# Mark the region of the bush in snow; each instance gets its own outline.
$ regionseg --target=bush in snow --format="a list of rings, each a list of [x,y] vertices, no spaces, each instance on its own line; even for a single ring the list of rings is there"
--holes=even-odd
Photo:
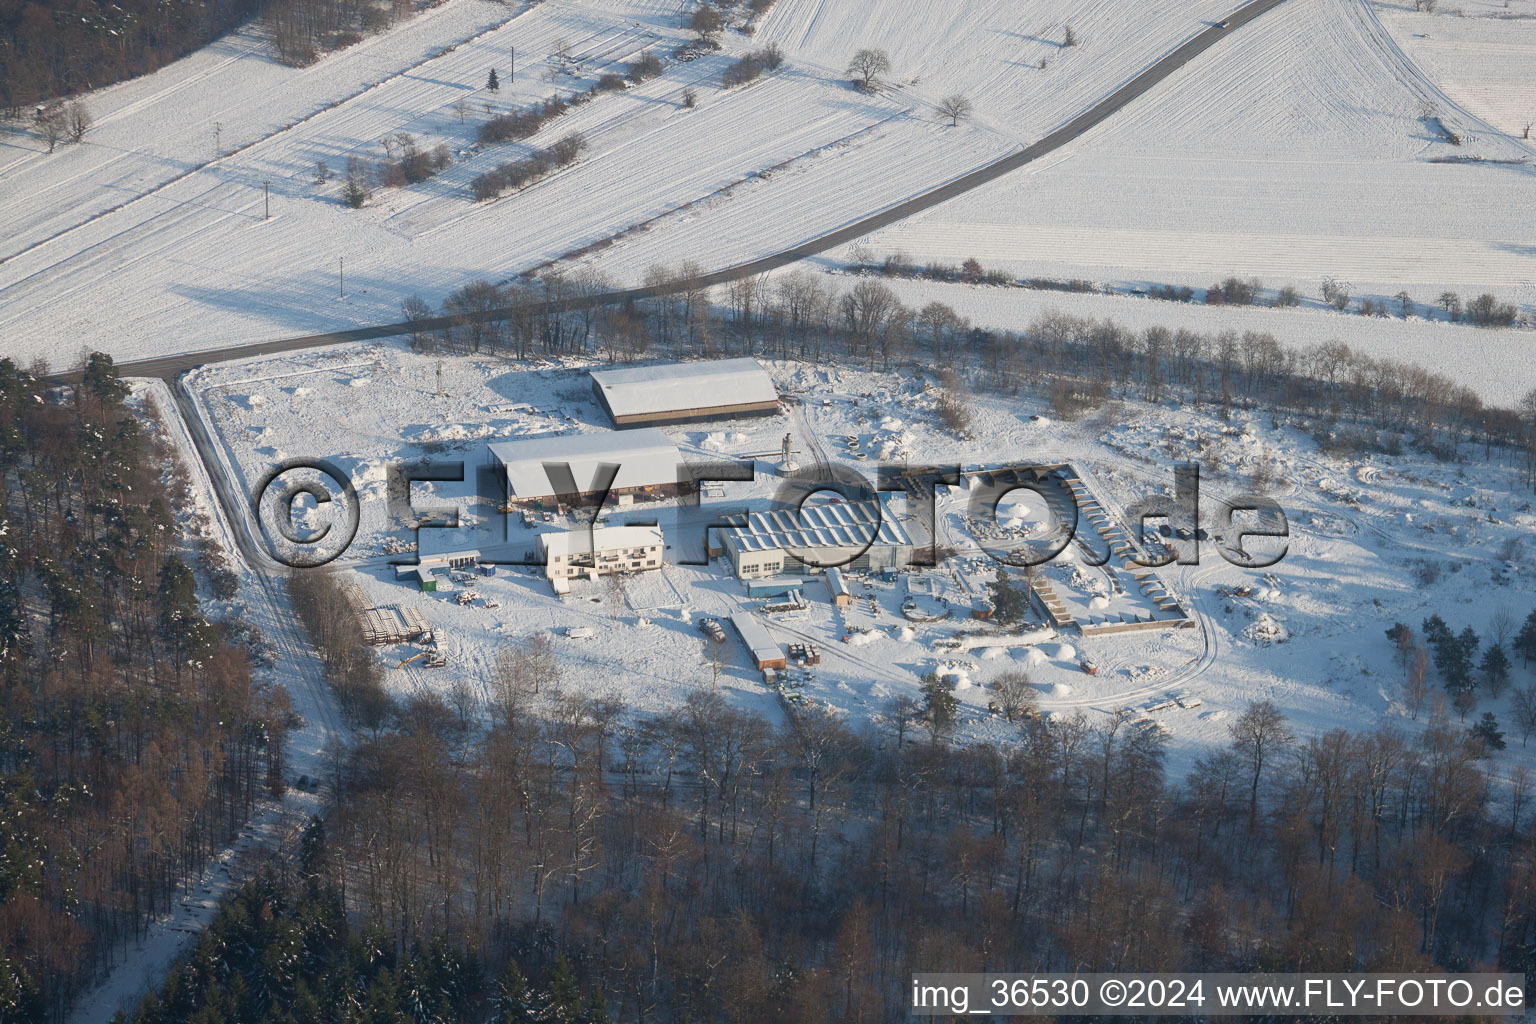
[[[495,169],[475,177],[471,182],[472,192],[478,201],[493,199],[508,189],[519,189],[575,161],[587,145],[580,134],[573,133],[544,149],[537,150],[526,159],[504,163]]]
[[[1466,304],[1466,316],[1469,321],[1480,326],[1507,326],[1515,322],[1518,310],[1513,304],[1501,303],[1492,293],[1484,293]]]
[[[660,75],[664,69],[663,61],[648,49],[642,52],[637,59],[629,64],[627,68],[627,73],[630,80],[637,84],[647,79]]]
[[[730,65],[722,75],[722,85],[728,88],[750,83],[767,71],[775,70],[783,64],[783,55],[776,45],[770,43],[768,47],[748,54]]]

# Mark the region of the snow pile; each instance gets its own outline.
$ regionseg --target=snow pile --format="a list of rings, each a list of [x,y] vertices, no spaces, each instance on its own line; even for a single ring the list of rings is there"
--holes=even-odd
[[[489,424],[466,425],[461,422],[437,427],[423,426],[407,432],[408,439],[417,443],[426,443],[476,440],[511,432],[506,430],[500,430]]]
[[[1092,598],[1089,602],[1089,608],[1092,610],[1104,610],[1108,608],[1110,603],[1106,597],[1100,595]]]
[[[1055,657],[1059,660],[1066,661],[1074,661],[1077,657],[1077,651],[1071,644],[1065,643],[1056,645]]]
[[[1288,635],[1283,625],[1267,613],[1260,613],[1253,623],[1243,630],[1243,635],[1252,640],[1262,644],[1279,643],[1287,639]]]
[[[844,642],[850,646],[858,647],[866,646],[875,642],[880,638],[880,634],[873,632],[856,632],[848,635],[844,638]]]
[[[1070,685],[1063,683],[1055,683],[1050,688],[1049,695],[1054,698],[1064,698],[1072,695],[1073,689]]]
[[[1004,657],[1006,653],[1005,649],[1001,647],[988,647],[982,651],[981,656],[982,660],[987,660],[989,661],[998,660]]]
[[[1024,660],[1026,666],[1034,668],[1042,667],[1048,663],[1048,659],[1045,653],[1039,648],[1032,648],[1027,651]]]
[[[357,377],[349,380],[348,385],[353,388],[360,388],[368,386],[371,382],[371,378]]]

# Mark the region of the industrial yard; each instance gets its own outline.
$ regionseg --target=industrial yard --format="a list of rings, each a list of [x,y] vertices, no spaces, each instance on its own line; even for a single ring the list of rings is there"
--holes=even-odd
[[[773,716],[809,701],[876,728],[931,675],[945,681],[962,703],[961,740],[1000,739],[1017,727],[998,714],[994,680],[1015,669],[1027,672],[1043,714],[1105,713],[1123,707],[1167,730],[1178,762],[1223,739],[1228,715],[1262,692],[1302,723],[1402,716],[1389,643],[1342,643],[1422,613],[1426,598],[1389,557],[1423,560],[1427,544],[1454,537],[1450,563],[1536,524],[1530,512],[1513,511],[1496,526],[1462,508],[1486,486],[1474,472],[1379,459],[1367,473],[1317,453],[1283,454],[1298,436],[1244,414],[1229,424],[1200,414],[1121,406],[1113,418],[1066,424],[998,400],[976,403],[977,442],[956,441],[934,414],[935,380],[765,361],[781,400],[781,411],[617,430],[590,383],[606,364],[549,360],[530,368],[470,359],[443,364],[397,345],[340,347],[319,357],[262,359],[197,371],[193,384],[236,478],[248,487],[273,461],[308,452],[348,471],[361,501],[360,531],[341,564],[367,607],[412,609],[429,621],[436,671],[416,640],[380,646],[390,688],[401,695],[460,679],[488,688],[499,652],[541,633],[554,639],[565,677],[645,712],[670,707],[702,687]],[[1172,490],[1173,468],[1154,456],[1167,439],[1203,436],[1238,467],[1257,452],[1277,462],[1291,531],[1284,561],[1263,571],[1233,567],[1207,542],[1199,565],[1147,565],[1182,549],[1152,525],[1144,545],[1123,516],[1127,504]],[[878,525],[866,525],[874,506],[824,491],[795,514],[778,506],[786,450],[801,472],[856,471],[873,484],[880,463],[960,465],[960,486],[937,486],[931,525],[911,492],[880,492]],[[411,499],[417,512],[459,509],[458,526],[410,530],[387,515],[387,465],[421,459],[466,463],[463,481],[415,482]],[[1061,546],[1064,493],[1081,512],[1075,537],[1039,570],[1002,569],[1031,595],[1028,616],[1006,626],[990,616],[999,551]],[[680,464],[751,467],[752,481],[703,481],[689,494],[651,486],[673,480],[672,451]],[[1403,501],[1429,505],[1401,539],[1387,539],[1380,526]],[[620,465],[593,533],[591,480],[607,458]],[[526,450],[569,459],[574,483],[556,487]],[[805,563],[783,554],[814,534],[833,547]],[[1022,464],[1061,486],[1010,490]],[[1205,476],[1208,491],[1246,490],[1245,475]],[[578,565],[552,573],[548,551],[577,552]],[[818,651],[817,665],[789,656],[790,644]],[[1474,588],[1482,570],[1471,565],[1453,584]],[[997,508],[971,501],[984,478]],[[660,558],[645,557],[650,535],[661,535]],[[1377,600],[1362,607],[1357,587],[1370,586]],[[714,640],[702,620],[722,625]],[[1221,652],[1223,672],[1207,672]]]

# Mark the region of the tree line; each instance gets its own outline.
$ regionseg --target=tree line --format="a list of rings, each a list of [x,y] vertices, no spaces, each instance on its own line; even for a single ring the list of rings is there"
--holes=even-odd
[[[142,935],[152,918],[166,914],[210,856],[238,831],[270,790],[281,787],[282,745],[289,714],[285,692],[253,682],[238,623],[210,623],[198,595],[197,561],[174,512],[187,506],[185,476],[157,435],[144,427],[147,409],[132,403],[108,356],[91,356],[81,385],[57,393],[7,359],[0,359],[0,1021],[60,1021],[74,996],[116,954]]]
[[[457,353],[593,355],[613,361],[753,355],[820,362],[833,357],[885,371],[944,368],[965,386],[1007,396],[1032,394],[1060,419],[1077,419],[1117,397],[1159,402],[1173,398],[1229,416],[1240,407],[1299,417],[1328,450],[1392,450],[1406,443],[1452,459],[1470,442],[1511,453],[1522,460],[1529,484],[1536,487],[1536,388],[1511,409],[1487,406],[1474,390],[1406,361],[1364,354],[1337,340],[1304,347],[1286,345],[1270,332],[1205,332],[1156,326],[1135,330],[1108,320],[1048,311],[1015,331],[978,328],[943,301],[910,306],[883,280],[865,276],[840,289],[822,275],[800,269],[769,278],[759,274],[713,288],[702,285],[699,265],[687,260],[676,268],[652,267],[642,287],[656,294],[615,304],[606,298],[617,286],[590,265],[567,272],[549,270],[501,284],[477,280],[452,293],[436,311],[418,295],[402,303],[413,347]]]
[[[30,0],[0,0],[0,111],[11,117],[46,101],[88,91],[155,70],[209,42],[263,9],[264,0],[126,0],[111,4],[46,4]]]
[[[295,66],[310,63],[323,52],[355,43],[365,35],[381,31],[417,10],[417,0],[123,0],[110,4],[86,3],[46,4],[31,0],[0,0],[0,113],[13,118],[26,109],[154,71],[196,50],[254,17],[261,17],[276,56]]]

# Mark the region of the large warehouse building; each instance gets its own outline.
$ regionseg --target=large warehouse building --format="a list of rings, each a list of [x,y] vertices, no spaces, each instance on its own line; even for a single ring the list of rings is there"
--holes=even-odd
[[[874,500],[851,502],[806,504],[799,509],[749,513],[745,525],[723,531],[723,547],[739,579],[761,578],[781,574],[804,574],[828,566],[842,566],[854,570],[900,568],[912,564],[914,544],[889,508]]]
[[[597,499],[593,487],[601,464],[616,464],[619,469],[608,491],[622,504],[637,497],[663,498],[677,495],[681,457],[676,447],[660,430],[649,429],[622,433],[577,434],[493,443],[488,449],[506,472],[511,504],[552,509],[561,504],[585,504]],[[571,472],[568,480],[558,467],[567,463]]]
[[[618,428],[629,428],[721,418],[775,414],[779,408],[779,394],[769,375],[754,358],[731,359],[663,364],[652,366],[595,371],[590,373],[596,398]]]

